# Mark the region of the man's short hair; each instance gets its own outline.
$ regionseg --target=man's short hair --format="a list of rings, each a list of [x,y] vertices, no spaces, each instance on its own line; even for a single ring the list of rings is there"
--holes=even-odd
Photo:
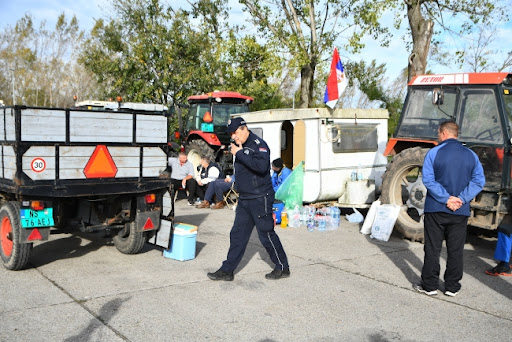
[[[205,161],[205,162],[209,164],[211,162],[211,158],[210,157],[205,155],[206,156],[202,156],[201,159]]]
[[[439,129],[440,132],[446,131],[450,133],[452,135],[456,137],[458,137],[459,131],[459,127],[456,122],[452,121],[445,121],[440,124]]]

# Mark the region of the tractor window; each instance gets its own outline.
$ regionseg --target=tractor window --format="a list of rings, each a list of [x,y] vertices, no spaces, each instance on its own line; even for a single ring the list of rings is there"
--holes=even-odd
[[[192,104],[190,108],[186,127],[187,130],[195,130],[200,128],[203,121],[203,117],[205,113],[209,110],[209,104]]]
[[[506,112],[506,116],[508,119],[508,127],[509,131],[512,130],[512,87],[511,88],[507,88],[503,89],[503,95],[504,107]],[[512,135],[512,131],[510,133],[511,137]]]
[[[226,103],[220,104],[214,104],[213,115],[213,120],[214,126],[226,126],[228,121],[232,114],[236,114],[243,113],[248,111],[247,105],[243,105]]]
[[[494,144],[503,143],[503,136],[495,94],[493,90],[489,89],[476,89],[474,90],[468,90],[464,91],[462,100],[460,131],[459,136],[462,141],[481,142],[485,142]]]
[[[423,88],[421,89],[413,89],[410,91],[404,111],[405,111],[397,136],[417,137],[428,138],[433,138],[437,140],[437,130],[440,123],[453,118],[456,107],[456,94],[454,89],[444,88],[444,101],[442,105],[432,105],[432,88]]]

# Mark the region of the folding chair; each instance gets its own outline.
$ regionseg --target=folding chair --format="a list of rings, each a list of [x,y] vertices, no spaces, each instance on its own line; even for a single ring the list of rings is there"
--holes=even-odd
[[[231,188],[224,194],[223,199],[223,200],[228,208],[228,209],[232,209],[233,207],[237,205],[237,203],[239,195],[237,192],[234,188],[234,182],[231,186]]]

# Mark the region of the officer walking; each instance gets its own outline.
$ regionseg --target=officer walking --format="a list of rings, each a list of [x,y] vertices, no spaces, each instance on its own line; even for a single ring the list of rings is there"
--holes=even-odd
[[[239,117],[229,120],[227,130],[234,142],[231,146],[231,152],[234,157],[234,169],[236,177],[235,187],[239,194],[235,220],[230,233],[230,246],[227,256],[220,269],[215,272],[207,274],[210,279],[230,281],[234,279],[233,272],[241,261],[254,226],[256,226],[259,238],[275,265],[274,270],[266,275],[266,279],[278,279],[290,276],[289,266],[285,252],[278,236],[275,232],[272,214],[272,205],[274,201],[274,191],[272,187],[270,172],[270,151],[265,141],[249,131],[243,118]]]

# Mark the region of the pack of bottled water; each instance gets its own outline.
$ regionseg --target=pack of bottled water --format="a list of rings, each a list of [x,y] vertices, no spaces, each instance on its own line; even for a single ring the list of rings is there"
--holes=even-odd
[[[324,207],[320,208],[316,208],[311,205],[307,205],[299,208],[297,207],[295,211],[296,216],[298,220],[297,224],[301,227],[306,227],[308,231],[312,232],[316,230],[321,232],[325,231],[334,230],[338,228],[340,224],[340,215],[341,211],[338,207],[334,206]]]

